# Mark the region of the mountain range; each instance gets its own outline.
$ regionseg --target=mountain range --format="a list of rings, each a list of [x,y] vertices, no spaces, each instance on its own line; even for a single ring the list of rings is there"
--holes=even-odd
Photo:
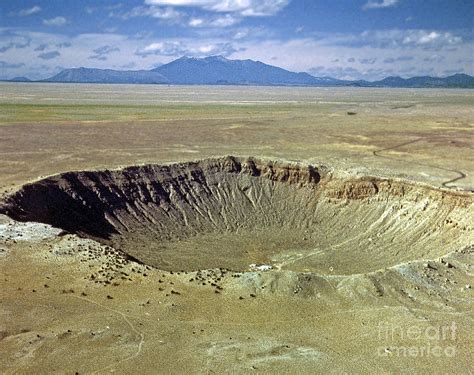
[[[390,87],[397,88],[395,87],[410,88],[444,88],[474,88],[474,77],[464,74],[455,74],[450,76],[442,78],[427,76],[419,76],[405,79],[397,76],[393,76],[385,78],[379,81],[372,82],[364,81],[356,81],[349,84],[366,87]]]
[[[447,87],[474,88],[474,77],[464,74],[457,74],[444,78],[424,76],[405,79],[400,77],[388,77],[382,80],[372,82],[361,80],[355,81],[341,80],[329,77],[315,77],[307,73],[296,73],[257,61],[249,60],[231,60],[221,56],[212,56],[203,58],[196,58],[182,57],[167,64],[162,65],[152,70],[122,71],[107,69],[79,68],[66,69],[54,76],[39,82],[92,83],[152,84],[205,85],[251,85],[274,86],[349,86],[372,87],[435,87],[440,88]],[[10,81],[30,81],[24,77],[17,77]]]
[[[160,84],[167,83],[170,81],[161,74],[154,71],[141,70],[135,71],[122,71],[107,69],[102,69],[82,68],[67,69],[62,71],[58,74],[48,79],[44,80],[44,82],[60,82],[83,83],[105,83],[138,84]]]

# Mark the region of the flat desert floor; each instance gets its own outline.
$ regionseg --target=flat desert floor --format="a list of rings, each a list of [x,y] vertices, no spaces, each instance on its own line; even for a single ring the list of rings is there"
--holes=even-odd
[[[474,293],[474,208],[474,97],[471,90],[161,86],[147,85],[87,85],[0,83],[0,201],[7,202],[12,218],[0,214],[0,372],[5,373],[161,373],[165,374],[276,373],[473,373]],[[75,231],[63,210],[69,207],[48,189],[60,186],[89,210],[90,221],[106,218],[113,228],[107,237],[85,222]],[[108,191],[125,200],[114,212],[99,211],[101,203],[118,201]],[[43,204],[51,210],[46,218],[36,209]],[[162,203],[153,200],[159,190]],[[159,179],[162,190],[152,184]]]

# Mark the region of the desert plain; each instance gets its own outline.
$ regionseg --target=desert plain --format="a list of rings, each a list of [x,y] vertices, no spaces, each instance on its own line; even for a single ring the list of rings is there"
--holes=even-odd
[[[474,98],[470,90],[123,85],[0,83],[0,303],[0,372],[5,373],[233,374],[238,373],[473,373],[474,171]]]

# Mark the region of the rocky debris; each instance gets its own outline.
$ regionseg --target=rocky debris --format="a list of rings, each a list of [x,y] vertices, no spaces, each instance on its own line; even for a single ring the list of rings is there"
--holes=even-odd
[[[228,269],[224,268],[218,268],[216,269],[203,270],[189,273],[187,273],[195,276],[189,279],[188,282],[197,285],[197,286],[210,287],[214,290],[215,294],[220,294],[224,289],[223,284],[222,284],[225,279],[229,275],[233,277],[235,274],[234,272]]]
[[[15,243],[18,241],[23,241],[36,242],[48,239],[54,238],[59,235],[62,229],[55,228],[50,225],[34,222],[21,222],[15,221],[4,215],[0,214],[0,242],[8,243],[10,242]]]
[[[267,271],[272,269],[273,267],[274,266],[263,264],[250,264],[249,267],[250,271]]]

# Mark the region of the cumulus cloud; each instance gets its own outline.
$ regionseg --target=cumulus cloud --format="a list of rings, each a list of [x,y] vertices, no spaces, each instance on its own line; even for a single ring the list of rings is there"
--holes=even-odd
[[[72,46],[73,45],[69,42],[64,42],[56,44],[56,47],[59,48],[68,48]]]
[[[425,49],[438,49],[457,45],[463,43],[463,38],[448,31],[443,31],[416,29],[390,29],[388,30],[368,30],[358,34],[317,35],[316,37],[323,43],[329,45],[336,45],[347,46],[357,48],[368,46],[385,49],[392,48],[410,48],[417,47]]]
[[[373,0],[369,0],[362,8],[366,10],[371,9],[378,9],[392,7],[396,5],[400,1],[398,0],[385,0],[379,1]]]
[[[35,48],[34,47],[34,51],[41,51],[39,52],[43,51],[48,48],[48,44],[43,44],[45,43],[41,44]]]
[[[143,57],[151,55],[160,55],[171,56],[180,54],[184,54],[188,51],[183,42],[176,41],[174,42],[158,42],[152,43],[148,45],[141,49],[137,50],[135,54]]]
[[[31,42],[31,38],[27,36],[12,35],[12,36],[6,39],[10,42],[6,43],[1,43],[0,41],[0,53],[2,53],[6,52],[11,49],[15,48],[16,49],[23,49],[30,46]]]
[[[117,17],[123,19],[128,19],[136,17],[150,17],[158,19],[164,22],[197,28],[222,28],[232,26],[242,21],[242,16],[234,13],[229,13],[222,15],[215,15],[215,13],[207,14],[203,14],[198,17],[188,15],[187,13],[179,11],[172,7],[161,7],[152,5],[150,6],[140,6],[132,8],[130,11],[124,12],[110,12],[109,17]]]
[[[93,50],[94,54],[88,57],[90,59],[95,59],[104,61],[107,60],[109,54],[120,51],[120,48],[116,47],[113,47],[109,45],[104,45]]]
[[[231,26],[240,22],[241,19],[233,16],[229,14],[225,15],[226,16],[216,18],[211,21],[210,25],[214,27],[226,27]]]
[[[60,56],[61,55],[59,51],[53,51],[44,53],[38,55],[38,57],[44,60],[50,60]]]
[[[109,17],[118,17],[123,19],[127,19],[135,17],[150,17],[159,19],[164,20],[178,20],[184,16],[184,13],[178,11],[173,8],[169,7],[142,6],[138,6],[127,12],[115,12],[113,11],[109,13]]]
[[[357,79],[370,80],[374,80],[374,76],[378,78],[390,76],[394,74],[394,69],[371,68],[365,70],[352,67],[337,67],[319,66],[315,66],[307,71],[314,76],[321,77],[336,77],[340,79],[352,80]]]
[[[136,17],[151,17],[167,23],[180,25],[184,27],[201,28],[226,28],[237,24],[241,22],[243,18],[248,17],[270,16],[275,14],[286,6],[290,0],[193,0],[146,0],[144,5],[135,7],[128,11],[110,11],[109,17],[128,19]],[[201,12],[196,16],[196,10]],[[189,9],[194,7],[194,12]]]
[[[446,58],[445,56],[439,55],[430,55],[432,56],[428,56],[423,59],[424,62],[432,63],[435,62],[439,63],[443,62]]]
[[[198,18],[191,18],[188,23],[188,26],[193,27],[204,27],[223,28],[231,26],[236,24],[240,22],[242,18],[235,17],[229,13],[224,16],[212,17],[206,18],[202,17]]]
[[[220,42],[222,43],[199,43],[195,45],[181,41],[168,41],[164,42],[158,42],[152,43],[136,51],[136,55],[144,57],[151,55],[159,55],[179,57],[180,56],[194,56],[192,57],[200,56],[219,55],[228,56],[239,50],[230,43]]]
[[[1,45],[0,48],[0,53],[3,53],[14,47],[14,43],[6,43],[8,44]]]
[[[4,61],[0,61],[0,68],[5,69],[14,69],[23,67],[26,65],[23,63],[9,63]]]
[[[414,58],[413,56],[399,56],[397,57],[389,57],[384,59],[383,62],[385,64],[389,64],[397,62],[411,61],[415,59]]]
[[[433,31],[429,32],[422,30],[412,30],[409,34],[404,37],[401,44],[408,45],[415,45],[424,46],[436,44],[446,44],[451,45],[458,44],[462,42],[462,38],[454,35],[449,32],[441,32]]]
[[[43,20],[43,24],[47,26],[62,26],[66,24],[67,22],[66,18],[61,16],[60,16],[53,18],[49,19],[45,19]]]
[[[21,9],[21,10],[15,12],[11,12],[10,11],[9,16],[15,16],[26,17],[40,12],[41,11],[41,7],[35,5],[30,8]]]
[[[188,25],[192,27],[199,27],[204,25],[204,20],[201,18],[193,18],[189,21]]]
[[[289,0],[146,0],[145,3],[149,5],[155,5],[181,7],[183,6],[200,8],[208,11],[226,13],[238,13],[244,16],[267,16],[275,14],[286,6],[289,2]]]
[[[216,34],[220,37],[229,40],[243,41],[248,39],[257,40],[262,40],[274,37],[276,33],[272,30],[264,27],[245,27],[231,28],[233,27],[226,29],[219,29],[216,33],[214,30],[210,30],[209,34]],[[205,33],[206,31],[202,32]]]
[[[375,64],[375,63],[377,60],[377,58],[361,58],[360,60],[359,58],[359,63],[365,65],[371,65]]]
[[[184,13],[178,11],[171,7],[144,6],[137,6],[126,12],[120,12],[112,11],[109,13],[109,17],[116,17],[124,19],[128,19],[138,17],[150,17],[163,20],[172,21],[177,21],[184,17]]]

